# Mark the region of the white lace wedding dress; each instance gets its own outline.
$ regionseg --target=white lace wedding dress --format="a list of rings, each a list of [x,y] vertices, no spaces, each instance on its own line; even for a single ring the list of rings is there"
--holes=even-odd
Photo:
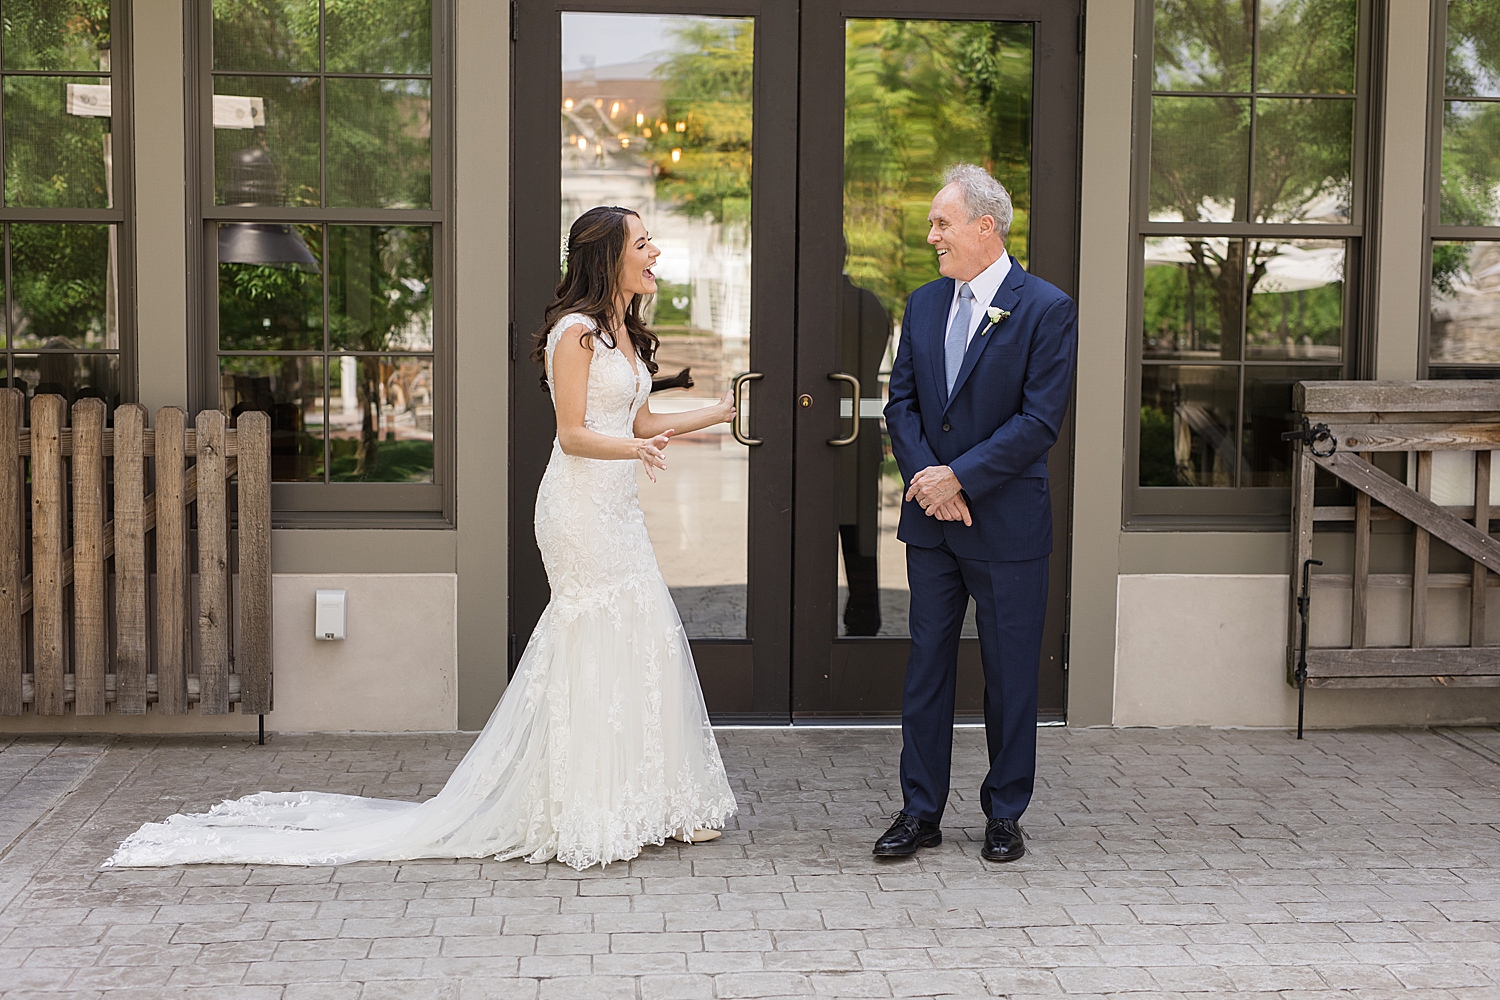
[[[493,857],[543,862],[554,858],[577,869],[636,857],[644,844],[661,844],[674,833],[721,826],[737,809],[711,728],[683,627],[656,562],[638,499],[635,462],[569,458],[555,442],[536,502],[535,528],[552,595],[504,695],[478,738],[437,797],[418,803],[316,792],[263,792],[219,804],[206,814],[178,815],[144,826],[127,839],[105,865],[143,867],[198,863],[329,865],[362,860]],[[650,373],[595,337],[588,386],[585,425],[605,435],[632,436],[633,418],[650,394]],[[559,321],[548,336],[547,371],[550,385],[553,351],[564,329],[588,318],[572,314]]]

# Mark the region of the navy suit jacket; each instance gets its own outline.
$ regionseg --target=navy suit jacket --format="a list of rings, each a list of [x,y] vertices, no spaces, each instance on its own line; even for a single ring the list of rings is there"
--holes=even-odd
[[[1056,441],[1069,406],[1077,349],[1077,313],[1075,303],[1054,285],[1026,273],[1012,257],[1011,269],[990,304],[1012,314],[971,339],[951,395],[946,388],[945,338],[955,281],[944,277],[916,289],[908,299],[884,412],[895,458],[905,483],[925,467],[947,465],[955,472],[970,507],[972,525],[930,517],[914,500],[903,503],[898,536],[906,544],[932,548],[945,542],[957,556],[986,561],[1030,560],[1051,554],[1052,524],[1047,465],[1048,450]]]

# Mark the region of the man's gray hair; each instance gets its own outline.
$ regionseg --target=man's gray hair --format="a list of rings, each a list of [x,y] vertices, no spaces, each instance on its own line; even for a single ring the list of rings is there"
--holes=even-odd
[[[974,164],[958,163],[950,167],[944,175],[945,186],[953,183],[959,187],[970,214],[970,221],[989,214],[994,220],[1002,239],[1008,238],[1013,216],[1012,201],[1006,189],[985,169]]]

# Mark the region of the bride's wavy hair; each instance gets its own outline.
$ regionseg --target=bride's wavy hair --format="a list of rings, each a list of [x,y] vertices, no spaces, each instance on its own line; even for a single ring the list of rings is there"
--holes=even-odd
[[[566,249],[565,272],[544,315],[544,324],[535,336],[536,343],[530,357],[542,367],[541,384],[544,392],[547,388],[545,359],[549,330],[564,316],[575,313],[586,315],[594,321],[597,332],[587,332],[580,336],[580,343],[587,348],[589,337],[599,336],[613,349],[616,345],[618,331],[612,327],[612,313],[621,279],[627,232],[627,216],[639,217],[637,212],[618,206],[599,206],[586,211],[570,227]],[[641,316],[644,295],[633,295],[624,313],[624,329],[632,346],[651,374],[655,375],[659,367],[654,358],[660,340],[646,325]]]

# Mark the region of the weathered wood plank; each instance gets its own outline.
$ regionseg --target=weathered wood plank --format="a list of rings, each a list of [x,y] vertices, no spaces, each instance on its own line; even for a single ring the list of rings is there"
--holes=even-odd
[[[1488,572],[1482,564],[1475,562],[1472,568],[1470,646],[1485,646],[1487,588]],[[1490,451],[1477,451],[1475,455],[1475,501],[1474,522],[1476,530],[1489,536],[1489,493],[1492,455]]]
[[[63,557],[66,544],[67,504],[64,461],[59,441],[66,414],[66,401],[59,395],[43,394],[32,397],[30,408],[32,447],[33,656],[36,690],[33,711],[38,715],[64,715],[64,678],[66,665]]]
[[[113,703],[118,699],[119,682],[118,675],[114,673],[106,674],[106,701]],[[196,676],[188,677],[186,686],[187,700],[195,703],[200,697],[199,680]],[[158,691],[158,674],[153,673],[146,675],[146,689],[149,702],[155,702]],[[26,701],[30,701],[34,695],[34,676],[31,672],[22,675],[22,691]],[[231,673],[229,681],[229,696],[231,703],[237,703],[241,697],[239,676]],[[74,681],[73,674],[68,674],[65,679],[65,690],[67,698],[71,701]]]
[[[104,547],[104,529],[106,518],[105,471],[103,444],[107,407],[101,398],[83,398],[73,404],[71,413],[74,447],[72,462],[73,564],[73,662],[75,678],[74,715],[101,715],[105,713],[104,680],[108,665],[106,565]]]
[[[1428,598],[1428,577],[1430,570],[1430,533],[1414,520],[1414,553],[1410,629],[1410,646],[1415,647],[1425,647]],[[1432,464],[1432,452],[1417,452],[1416,497],[1425,500],[1431,496]]]
[[[31,435],[29,430],[23,428],[18,435],[18,446],[22,457],[31,456]],[[145,432],[143,439],[144,455],[149,458],[155,457],[155,431],[149,427]],[[71,456],[73,452],[72,433],[68,428],[63,428],[59,438],[63,456]],[[196,454],[196,431],[188,428],[185,433],[185,448],[188,454]],[[106,429],[104,436],[104,451],[107,456],[114,455],[114,430]],[[232,433],[226,440],[225,454],[231,457],[238,455],[235,437]]]
[[[271,488],[269,416],[261,411],[246,411],[237,418],[239,454],[238,469],[238,555],[239,590],[237,610],[239,617],[237,667],[241,680],[241,713],[264,714],[272,710],[272,579],[270,557],[271,535]]]
[[[1380,647],[1359,649],[1321,648],[1308,650],[1309,673],[1320,677],[1361,675],[1385,676],[1438,674],[1451,675],[1491,673],[1500,674],[1500,647],[1478,648],[1466,647]]]
[[[1315,458],[1316,462],[1421,528],[1430,532],[1466,556],[1480,561],[1491,570],[1500,571],[1500,543],[1418,493],[1408,489],[1403,484],[1351,453],[1340,451],[1327,458]],[[1430,462],[1429,458],[1427,489],[1430,493]],[[1421,464],[1419,460],[1419,486],[1421,479]]]
[[[1297,604],[1303,564],[1312,554],[1315,509],[1315,466],[1311,455],[1305,447],[1298,447],[1293,460],[1293,497],[1292,520],[1289,543],[1292,570],[1290,584],[1288,631],[1288,682],[1292,681],[1292,672],[1295,668],[1296,651],[1299,645],[1301,622]]]
[[[1429,591],[1436,589],[1469,589],[1473,583],[1472,573],[1429,573],[1427,586]],[[1332,589],[1350,589],[1352,585],[1352,574],[1326,573],[1313,572],[1311,582],[1313,590]],[[1370,588],[1397,589],[1410,589],[1414,578],[1410,573],[1392,574],[1372,574],[1368,578]],[[1484,585],[1491,588],[1500,586],[1500,577],[1490,574]]]
[[[156,673],[158,680],[158,711],[167,714],[182,714],[188,709],[188,685],[187,668],[191,653],[188,611],[187,519],[184,446],[186,414],[180,407],[162,407],[155,414],[155,437],[156,591]]]
[[[1492,450],[1500,447],[1500,423],[1407,423],[1329,424],[1340,446],[1364,452],[1401,452],[1421,450],[1444,451]]]
[[[18,440],[23,424],[24,394],[16,389],[0,388],[0,716],[20,715],[23,703],[22,676],[25,671],[26,647],[23,613],[21,606],[24,574],[25,522],[23,510],[25,471]]]
[[[199,676],[202,694],[199,704],[199,714],[223,714],[229,712],[228,685],[230,661],[230,621],[228,567],[228,516],[224,446],[226,419],[221,411],[205,410],[197,415],[197,504]]]
[[[148,411],[140,404],[123,404],[115,410],[114,501],[114,524],[116,663],[118,691],[114,704],[117,714],[144,714],[147,709],[147,679],[150,667],[147,637],[147,600],[144,438]]]
[[[1352,648],[1360,648],[1366,645],[1368,617],[1368,581],[1371,537],[1370,498],[1367,493],[1357,492],[1355,498],[1354,548],[1352,573],[1351,644]]]
[[[1445,675],[1382,677],[1369,677],[1359,676],[1308,678],[1308,687],[1324,689],[1411,689],[1434,688],[1485,688],[1500,687],[1500,673],[1479,675]]]
[[[1300,412],[1313,414],[1444,411],[1457,412],[1500,411],[1500,384],[1487,380],[1436,380],[1414,381],[1359,380],[1355,381],[1310,381],[1297,383],[1294,387],[1293,407]]]

